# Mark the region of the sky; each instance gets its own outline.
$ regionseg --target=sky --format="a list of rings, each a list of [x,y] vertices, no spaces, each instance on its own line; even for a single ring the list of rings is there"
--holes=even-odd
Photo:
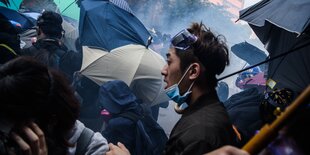
[[[260,1],[261,0],[245,0],[244,4],[244,8],[245,8],[254,4]]]

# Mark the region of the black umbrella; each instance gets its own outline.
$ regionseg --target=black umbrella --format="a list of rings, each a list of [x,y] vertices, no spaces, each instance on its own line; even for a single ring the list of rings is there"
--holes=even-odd
[[[256,34],[265,46],[270,55],[270,59],[282,54],[281,57],[269,62],[268,73],[268,78],[276,82],[269,83],[272,88],[289,88],[297,92],[301,92],[306,86],[310,84],[310,39],[309,35],[310,11],[310,0],[304,0],[287,1],[280,0],[264,0],[257,4],[240,12],[240,19],[247,21]]]
[[[247,42],[244,42],[236,44],[231,47],[231,51],[237,56],[247,62],[251,66],[263,61],[267,58],[267,55],[261,50],[255,46]],[[265,69],[265,65],[260,65],[259,67],[264,71]]]

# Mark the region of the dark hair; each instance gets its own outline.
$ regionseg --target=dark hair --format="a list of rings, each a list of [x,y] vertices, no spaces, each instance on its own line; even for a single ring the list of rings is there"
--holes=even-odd
[[[79,104],[74,95],[73,91],[64,77],[56,71],[49,69],[40,63],[29,57],[19,57],[1,66],[0,71],[0,117],[13,120],[17,123],[21,123],[33,120],[38,124],[45,134],[47,142],[49,154],[65,154],[67,147],[71,145],[67,142],[66,137],[69,132],[73,127],[79,115]]]
[[[62,23],[63,21],[62,17],[58,13],[50,11],[44,11],[41,16],[38,17],[37,22],[37,26],[42,30],[45,35],[49,37],[56,38],[60,39],[62,37],[63,33]]]
[[[179,51],[179,49],[176,49],[176,55],[180,58],[181,62],[181,70],[184,72],[191,63],[196,62],[200,63],[204,66],[205,70],[203,74],[205,78],[201,78],[198,80],[202,82],[204,81],[207,83],[208,87],[212,89],[216,87],[217,83],[216,75],[218,75],[222,73],[227,65],[229,65],[229,51],[225,42],[224,36],[220,35],[217,36],[213,33],[204,24],[200,23],[193,23],[191,27],[187,30],[191,33],[198,37],[198,40],[188,49],[184,52]]]

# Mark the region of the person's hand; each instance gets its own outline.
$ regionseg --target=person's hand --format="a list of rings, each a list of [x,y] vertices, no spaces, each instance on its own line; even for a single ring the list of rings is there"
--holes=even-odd
[[[203,155],[248,155],[250,154],[245,151],[235,147],[231,146],[224,146],[220,148],[213,151],[209,153]]]
[[[117,146],[111,143],[109,143],[109,146],[110,150],[105,154],[108,155],[130,155],[130,152],[128,150],[122,143],[118,142],[117,145]]]
[[[38,125],[32,122],[22,128],[22,131],[25,136],[26,139],[23,139],[21,136],[14,132],[11,133],[12,138],[17,144],[20,148],[24,155],[46,155],[48,154],[47,147],[44,134],[42,130],[40,129]]]

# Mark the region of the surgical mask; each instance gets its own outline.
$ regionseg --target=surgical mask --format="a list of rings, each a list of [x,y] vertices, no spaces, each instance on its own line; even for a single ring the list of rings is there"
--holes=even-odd
[[[193,91],[190,91],[194,83],[194,82],[190,85],[189,89],[182,95],[181,96],[179,88],[178,86],[184,78],[187,73],[191,67],[192,66],[189,66],[185,73],[183,75],[178,83],[173,85],[165,90],[165,92],[169,98],[178,104],[178,106],[182,105],[191,93]]]

